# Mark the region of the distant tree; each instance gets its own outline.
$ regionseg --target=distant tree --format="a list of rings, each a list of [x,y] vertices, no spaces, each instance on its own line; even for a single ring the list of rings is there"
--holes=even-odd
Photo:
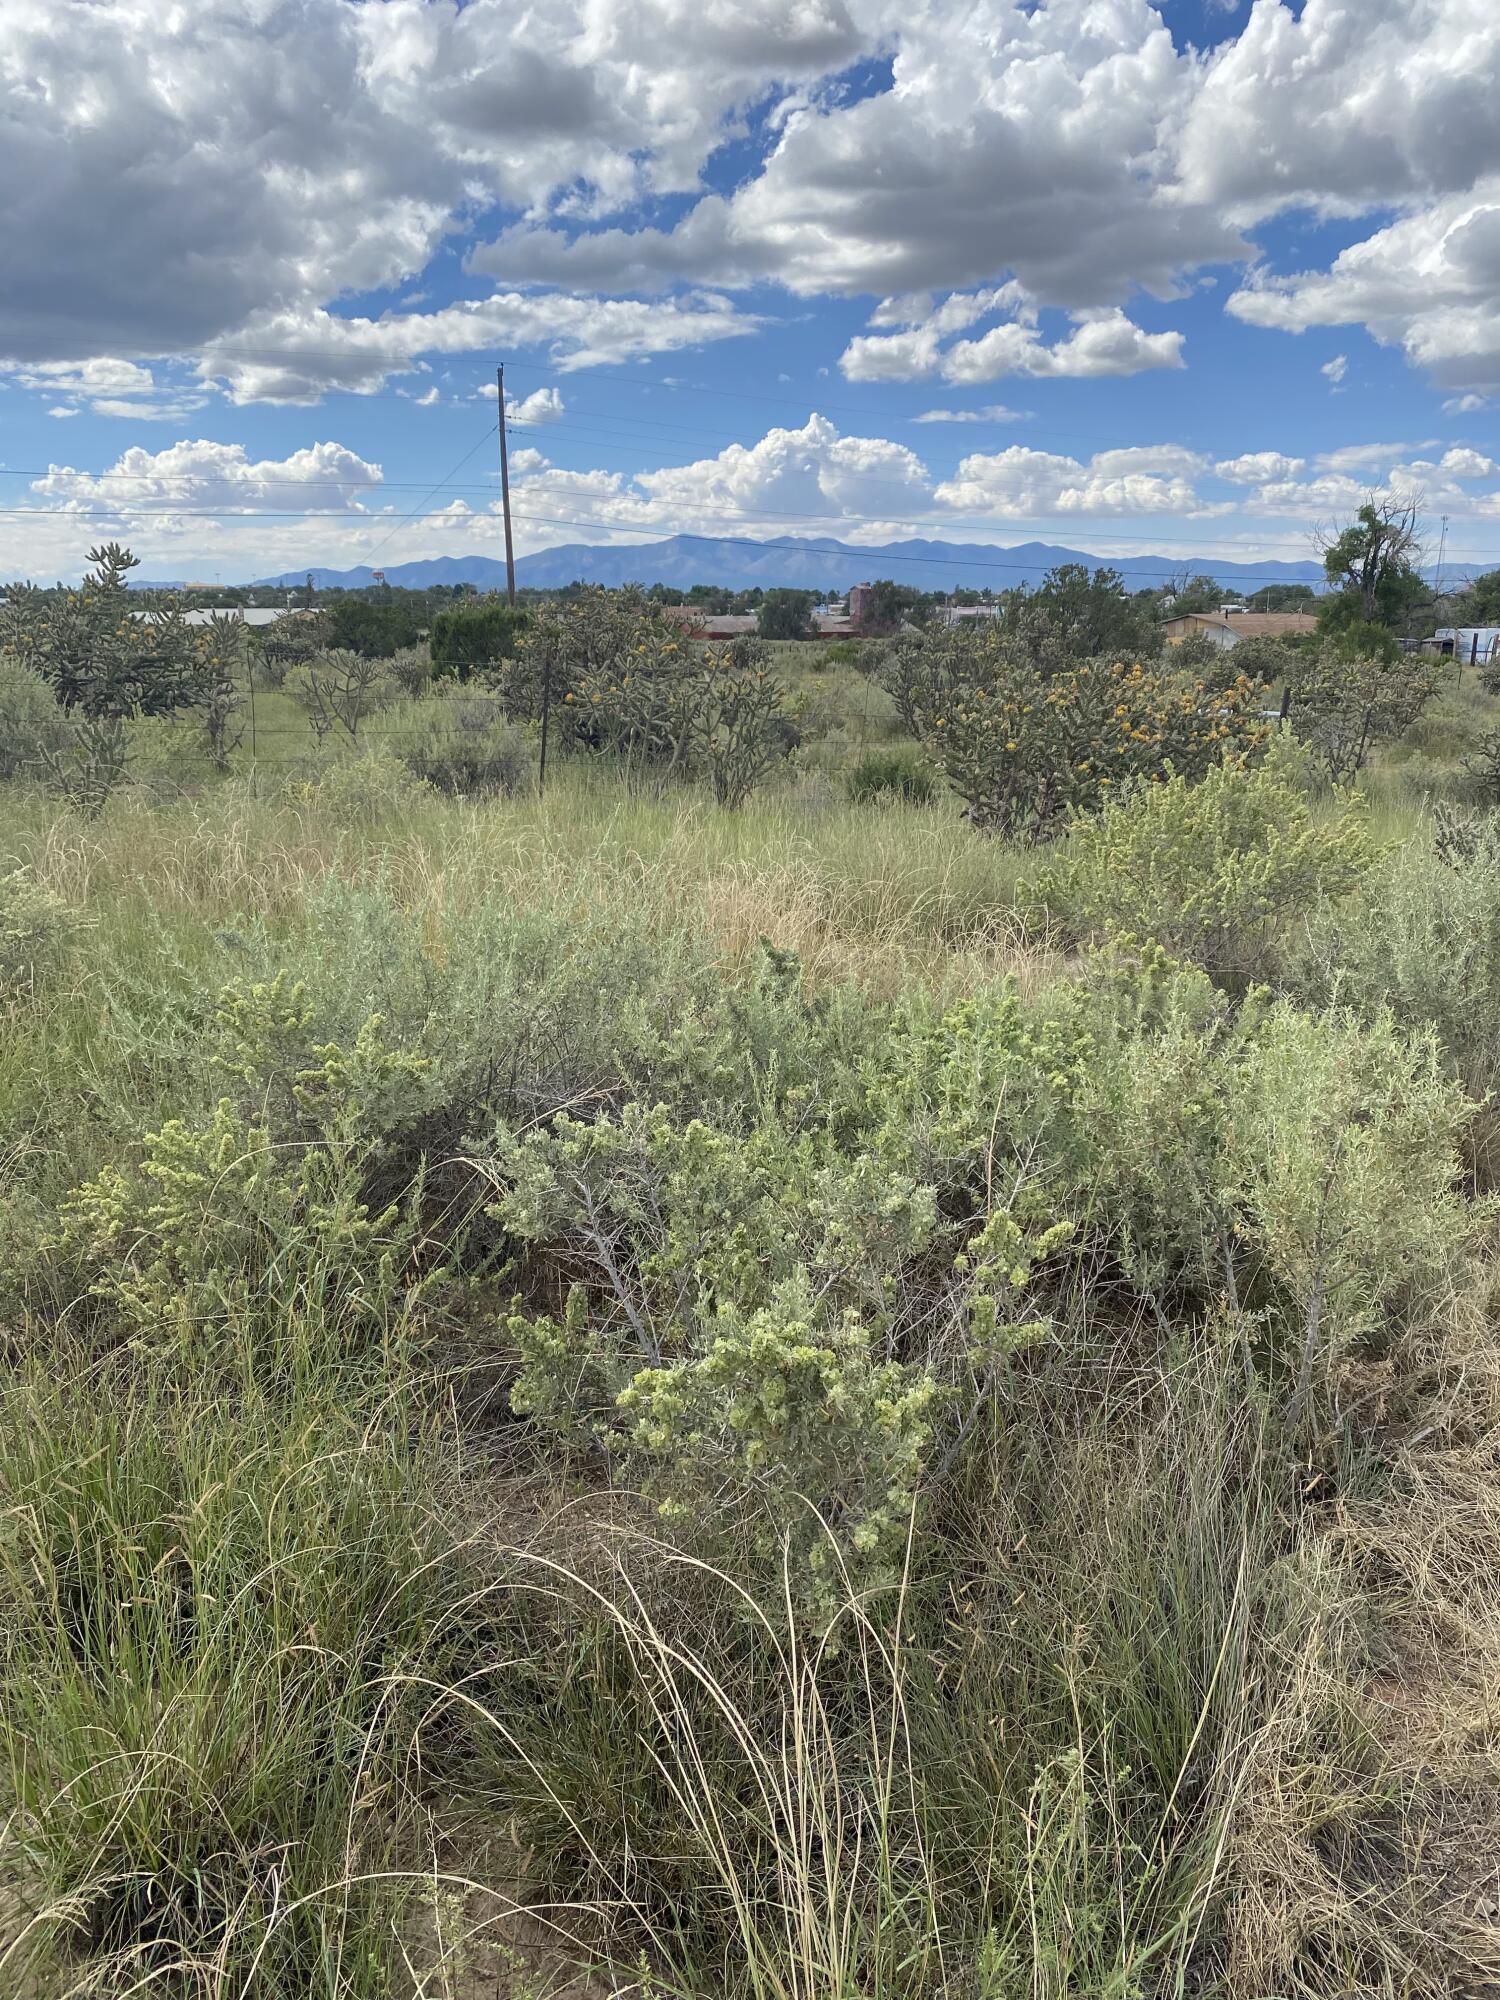
[[[433,674],[467,680],[475,668],[515,657],[519,636],[528,623],[528,612],[497,597],[460,605],[438,613],[432,620],[430,643]]]
[[[767,591],[757,610],[757,636],[767,640],[806,640],[816,636],[811,610],[816,600],[816,594],[800,590],[783,588]]]
[[[1326,576],[1345,603],[1326,599],[1319,612],[1335,629],[1356,617],[1365,624],[1397,628],[1428,593],[1419,571],[1422,550],[1417,503],[1371,497],[1359,508],[1355,520],[1336,532],[1324,532],[1317,538]]]
[[[1317,615],[1319,640],[1345,658],[1378,658],[1393,660],[1399,656],[1400,648],[1391,626],[1382,621],[1368,621],[1363,617],[1361,596],[1353,592],[1336,592],[1320,601]]]
[[[1033,648],[1079,657],[1149,658],[1161,650],[1161,635],[1153,608],[1125,594],[1121,573],[1103,566],[1090,572],[1085,564],[1066,564],[1049,571],[1036,592],[1018,594],[1008,608],[1008,622],[1029,638]]]
[[[418,641],[423,627],[417,610],[410,601],[375,599],[347,592],[331,600],[327,612],[333,648],[356,652],[367,659],[387,658]]]
[[[1203,574],[1184,577],[1172,585],[1170,594],[1172,601],[1166,609],[1169,616],[1175,617],[1217,610],[1224,603],[1241,601],[1238,591],[1227,590],[1211,576]]]
[[[1292,612],[1301,610],[1312,611],[1317,604],[1317,595],[1312,586],[1302,583],[1279,583],[1265,586],[1250,595],[1246,601],[1247,609],[1258,612]]]
[[[889,579],[879,579],[870,586],[871,594],[870,607],[864,620],[864,630],[875,633],[895,632],[922,604],[922,593],[910,586],[899,584]]]
[[[1500,568],[1475,577],[1463,590],[1451,594],[1443,622],[1455,625],[1485,625],[1500,624]]]

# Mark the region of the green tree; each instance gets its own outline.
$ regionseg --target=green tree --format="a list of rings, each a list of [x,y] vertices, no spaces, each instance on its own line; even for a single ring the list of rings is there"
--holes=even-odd
[[[922,602],[922,593],[910,586],[899,584],[889,579],[880,579],[870,586],[872,595],[870,608],[863,622],[863,629],[870,632],[894,632]]]
[[[1266,585],[1252,594],[1246,601],[1247,608],[1257,612],[1313,611],[1318,600],[1311,585],[1300,583]]]
[[[513,607],[496,596],[440,612],[432,620],[430,646],[434,674],[467,680],[475,668],[515,657],[519,637],[529,621],[526,610]]]
[[[1500,568],[1473,578],[1466,588],[1451,595],[1442,622],[1457,625],[1485,625],[1500,624]]]
[[[816,637],[812,616],[815,594],[800,590],[783,588],[770,590],[765,595],[757,611],[757,630],[760,637],[767,640],[804,640]]]
[[[416,644],[423,630],[416,611],[411,602],[376,600],[352,593],[346,593],[331,600],[327,612],[332,647],[355,652],[366,658],[390,658],[398,651]]]
[[[1354,521],[1320,544],[1325,573],[1347,605],[1340,607],[1336,600],[1326,600],[1319,614],[1335,621],[1356,614],[1362,623],[1398,627],[1429,594],[1417,568],[1422,554],[1417,503],[1372,498],[1360,507]]]
[[[1171,593],[1172,601],[1166,609],[1166,616],[1177,617],[1197,613],[1216,611],[1223,603],[1242,601],[1238,592],[1224,587],[1212,576],[1200,573],[1183,579],[1173,585]]]
[[[1031,641],[1034,650],[1059,651],[1074,657],[1142,658],[1159,652],[1162,640],[1153,608],[1125,594],[1122,574],[1104,566],[1090,572],[1084,564],[1065,564],[1050,570],[1035,593],[1018,593],[1009,606],[1007,623]]]

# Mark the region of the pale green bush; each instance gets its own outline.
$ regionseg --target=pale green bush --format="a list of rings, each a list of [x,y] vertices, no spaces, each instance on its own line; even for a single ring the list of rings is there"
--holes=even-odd
[[[69,964],[82,920],[78,913],[24,868],[0,876],[0,1003],[28,997],[57,976]]]
[[[391,709],[382,727],[384,746],[415,777],[449,794],[468,796],[518,793],[530,785],[535,761],[531,747],[518,727],[506,720],[498,702],[492,695],[434,691],[428,698]]]
[[[1406,1037],[1386,1014],[1365,1025],[1343,1010],[1312,1017],[1282,1001],[1240,1051],[1231,1073],[1222,1189],[1217,1200],[1232,1239],[1262,1259],[1277,1295],[1289,1370],[1295,1365],[1287,1416],[1294,1429],[1314,1404],[1337,1405],[1341,1364],[1363,1351],[1384,1352],[1400,1325],[1423,1319],[1452,1283],[1459,1253],[1473,1226],[1459,1189],[1461,1140],[1472,1106],[1459,1087],[1445,1079],[1434,1036]]]
[[[1385,855],[1367,876],[1364,894],[1354,903],[1323,905],[1308,915],[1284,975],[1286,990],[1309,1005],[1343,1003],[1369,1018],[1386,1011],[1412,1031],[1433,1030],[1453,1073],[1476,1099],[1500,1091],[1500,819],[1481,815],[1449,824],[1443,855],[1426,839],[1408,840]]]
[[[1312,1014],[1262,995],[1237,1011],[1199,974],[1177,970],[1159,953],[1103,989],[1094,1006],[1095,1037],[1076,1092],[1076,1112],[1090,1149],[1089,1196],[1093,1215],[1138,1285],[1161,1298],[1188,1288],[1204,1299],[1253,1312],[1280,1400],[1294,1423],[1337,1400],[1341,1367],[1364,1352],[1382,1352],[1413,1305],[1419,1316],[1453,1281],[1473,1221],[1461,1197],[1462,1153],[1473,1103],[1445,1073],[1434,1035],[1404,1033],[1387,1012],[1363,1021],[1343,1007]]]
[[[562,1317],[517,1315],[509,1322],[521,1359],[514,1404],[572,1440],[610,1443],[671,1518],[701,1517],[711,1505],[772,1564],[790,1547],[798,1595],[812,1611],[831,1609],[840,1571],[870,1583],[893,1577],[918,1485],[933,1450],[975,1418],[1009,1359],[1048,1331],[1024,1297],[1033,1271],[1068,1235],[1000,1205],[957,1223],[939,1215],[934,1195],[899,1164],[801,1141],[794,1117],[763,1116],[747,1134],[634,1106],[588,1126],[560,1116],[546,1132],[499,1136],[490,1167],[504,1189],[491,1211],[509,1235],[538,1249],[571,1283]]]
[[[55,1248],[89,1273],[92,1294],[129,1338],[200,1352],[240,1350],[258,1373],[266,1347],[279,1367],[298,1357],[304,1334],[347,1347],[378,1339],[399,1323],[417,1295],[411,1264],[414,1222],[407,1203],[371,1209],[367,1188],[386,1133],[425,1102],[425,1064],[417,1054],[387,1045],[378,1015],[369,1015],[352,1044],[317,1043],[303,990],[280,978],[266,985],[226,988],[218,1007],[211,1061],[235,1094],[222,1096],[204,1121],[174,1119],[144,1137],[136,1162],[106,1168],[69,1198]]]
[[[1304,794],[1281,769],[1219,766],[1193,786],[1180,777],[1139,789],[1074,825],[1064,850],[1039,876],[1036,891],[1048,910],[1077,937],[1123,944],[1151,940],[1203,967],[1218,983],[1235,992],[1274,973],[1289,926],[1321,901],[1336,902],[1356,887],[1375,852],[1361,808],[1352,802],[1315,819]]]
[[[405,763],[383,745],[351,755],[334,758],[322,765],[314,787],[317,803],[337,823],[352,827],[367,825],[411,807],[426,789]]]

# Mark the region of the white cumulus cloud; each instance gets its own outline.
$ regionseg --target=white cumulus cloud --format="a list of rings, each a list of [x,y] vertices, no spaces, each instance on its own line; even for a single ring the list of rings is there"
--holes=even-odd
[[[101,475],[56,465],[31,483],[31,491],[74,508],[103,505],[126,517],[160,508],[189,511],[244,507],[340,512],[360,503],[382,482],[382,469],[341,444],[323,441],[277,460],[251,460],[243,445],[184,440],[154,454],[139,446],[126,451]]]
[[[1151,514],[1201,515],[1229,511],[1225,506],[1202,499],[1192,481],[1206,463],[1199,455],[1174,444],[1103,452],[1086,461],[1014,445],[997,454],[971,454],[962,460],[954,477],[935,488],[938,501],[967,513],[1004,517]]]
[[[1121,377],[1154,369],[1183,367],[1182,335],[1174,331],[1152,334],[1139,327],[1117,307],[1075,313],[1072,333],[1049,344],[1039,331],[1032,302],[990,294],[956,295],[923,319],[901,326],[899,331],[856,336],[845,349],[839,365],[847,379],[861,381],[909,381],[936,376],[955,384],[978,384],[1007,377]],[[1017,314],[973,338],[942,343],[953,330],[993,314],[998,302]],[[870,323],[891,324],[890,300]],[[952,311],[956,299],[966,309],[962,317]]]

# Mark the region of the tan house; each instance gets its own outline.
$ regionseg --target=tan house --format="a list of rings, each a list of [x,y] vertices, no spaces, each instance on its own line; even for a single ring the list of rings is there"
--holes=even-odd
[[[1222,650],[1231,650],[1242,638],[1253,636],[1288,639],[1316,632],[1317,619],[1309,613],[1256,612],[1225,606],[1213,612],[1183,614],[1163,621],[1163,634],[1168,645],[1178,644],[1194,633],[1201,633]]]

